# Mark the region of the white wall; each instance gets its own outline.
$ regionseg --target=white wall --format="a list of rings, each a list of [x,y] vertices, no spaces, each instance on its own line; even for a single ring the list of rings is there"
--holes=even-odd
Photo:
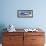
[[[38,27],[40,25],[44,30],[45,32],[46,30],[46,0],[0,0],[0,24],[4,24],[6,26],[10,24],[12,24],[17,28],[25,28],[34,27]],[[22,10],[20,9],[25,10],[23,9],[27,10],[28,9],[33,10],[33,18],[18,18],[17,15],[17,10]]]

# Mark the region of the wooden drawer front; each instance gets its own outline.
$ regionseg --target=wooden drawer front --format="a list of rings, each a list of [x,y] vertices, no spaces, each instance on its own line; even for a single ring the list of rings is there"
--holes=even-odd
[[[44,36],[32,36],[32,44],[43,44],[44,42]]]
[[[37,44],[32,44],[32,46],[45,46],[42,44],[43,45]]]
[[[24,46],[31,46],[32,42],[32,39],[31,41],[32,37],[28,36],[25,36],[24,39]]]
[[[44,32],[26,32],[25,31],[24,36],[28,35],[26,36],[33,35],[38,35],[36,36],[40,35],[38,36],[44,35]]]
[[[15,44],[16,43],[12,44],[2,44],[2,46],[23,46],[23,44],[21,43],[17,44],[19,43]]]
[[[23,32],[4,32],[3,35],[6,36],[23,36]]]
[[[22,43],[23,39],[23,37],[21,36],[9,36],[7,37],[6,35],[3,39],[3,43],[6,44],[13,44]]]

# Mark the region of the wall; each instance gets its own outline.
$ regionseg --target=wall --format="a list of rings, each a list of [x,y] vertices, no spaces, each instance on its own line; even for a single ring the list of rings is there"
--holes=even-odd
[[[0,0],[1,8],[0,22],[0,26],[2,24],[6,26],[10,24],[12,24],[17,28],[24,28],[35,27],[39,27],[39,24],[42,28],[46,28],[46,20],[45,22],[46,18],[46,0]],[[22,10],[20,9],[24,10],[22,9],[29,9],[33,10],[33,18],[18,18],[17,15],[17,10]]]

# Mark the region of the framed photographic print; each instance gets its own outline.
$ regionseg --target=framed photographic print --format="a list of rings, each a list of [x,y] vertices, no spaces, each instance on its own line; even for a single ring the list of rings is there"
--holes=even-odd
[[[32,18],[33,16],[33,10],[17,10],[17,16],[20,18]]]

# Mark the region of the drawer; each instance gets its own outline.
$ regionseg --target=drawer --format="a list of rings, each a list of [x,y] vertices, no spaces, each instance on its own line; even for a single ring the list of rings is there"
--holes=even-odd
[[[40,36],[42,35],[43,36],[46,34],[43,32],[24,32],[24,36],[32,36],[30,35],[34,36],[32,35],[37,36],[35,35]]]
[[[43,44],[44,42],[44,36],[32,36],[32,43],[35,44]]]
[[[32,46],[44,46],[44,44],[32,44]]]
[[[4,32],[3,35],[6,36],[23,36],[23,32]]]
[[[2,46],[23,46],[23,43],[16,43],[18,44],[14,43],[13,44],[7,43],[9,44],[2,44]]]
[[[4,36],[3,39],[3,43],[7,43],[6,44],[10,43],[19,42],[23,41],[23,36]]]

